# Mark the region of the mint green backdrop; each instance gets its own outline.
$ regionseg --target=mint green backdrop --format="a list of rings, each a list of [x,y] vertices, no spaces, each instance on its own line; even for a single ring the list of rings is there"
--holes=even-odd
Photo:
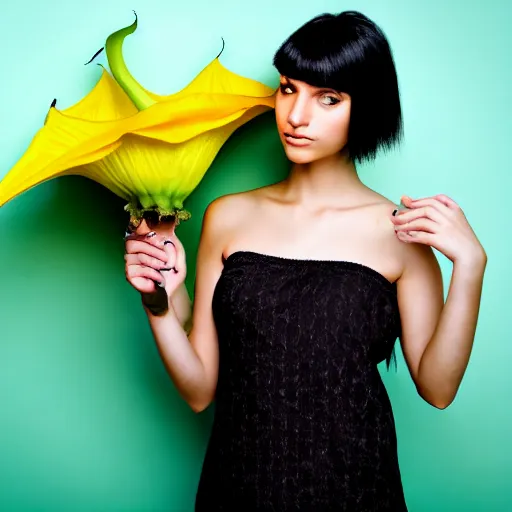
[[[309,18],[324,11],[361,10],[381,24],[390,39],[398,69],[407,135],[401,150],[380,157],[376,163],[359,168],[363,181],[397,202],[402,192],[415,197],[444,192],[460,203],[490,256],[479,323],[471,361],[455,402],[444,412],[431,407],[418,396],[399,349],[397,373],[380,367],[393,404],[398,431],[400,464],[410,511],[512,511],[512,451],[511,360],[510,269],[510,141],[512,126],[510,53],[512,4],[498,1],[357,1],[239,2],[234,0],[182,2],[178,5],[168,0],[74,2],[54,0],[43,3],[19,0],[2,7],[0,39],[2,49],[0,178],[21,156],[43,121],[53,97],[63,109],[87,94],[101,75],[99,66],[83,64],[102,46],[108,34],[133,22],[132,7],[139,15],[139,29],[125,41],[125,56],[130,69],[145,87],[159,93],[172,93],[185,85],[221,50],[221,36],[227,42],[221,60],[229,69],[276,87],[278,78],[271,61],[274,50],[289,33]],[[1,356],[0,367],[0,509],[8,511],[191,511],[214,409],[196,415],[178,395],[161,362],[137,294],[125,280],[122,237],[127,219],[122,209],[124,202],[96,183],[80,177],[64,177],[34,188],[0,209]],[[192,295],[197,244],[205,206],[219,195],[272,183],[286,175],[288,168],[275,130],[272,111],[238,130],[224,146],[207,175],[186,204],[194,216],[177,230],[188,252],[188,287]],[[438,254],[447,288],[452,265]],[[107,63],[103,54],[95,62]]]

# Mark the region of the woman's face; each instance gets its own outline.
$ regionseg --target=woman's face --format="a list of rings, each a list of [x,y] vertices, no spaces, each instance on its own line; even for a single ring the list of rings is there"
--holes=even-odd
[[[351,105],[351,99],[348,94],[339,92],[332,89],[319,88],[297,80],[293,80],[281,75],[280,80],[280,86],[277,92],[275,102],[275,112],[278,131],[287,156],[293,163],[306,163],[333,155],[340,152],[347,142]],[[302,136],[308,138],[292,138]]]

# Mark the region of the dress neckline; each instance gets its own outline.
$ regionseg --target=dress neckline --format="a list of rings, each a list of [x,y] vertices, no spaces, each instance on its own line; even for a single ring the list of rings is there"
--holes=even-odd
[[[239,258],[245,258],[253,261],[257,259],[270,262],[277,262],[285,264],[308,265],[326,266],[331,265],[335,265],[344,268],[351,268],[358,271],[363,272],[375,278],[380,281],[388,287],[392,289],[396,289],[396,281],[392,282],[386,277],[378,271],[371,267],[362,263],[348,260],[311,259],[303,259],[274,255],[248,250],[236,250],[225,258],[223,257],[224,264]]]

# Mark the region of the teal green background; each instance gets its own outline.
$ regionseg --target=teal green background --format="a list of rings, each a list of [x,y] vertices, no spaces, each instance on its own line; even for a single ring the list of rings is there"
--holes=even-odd
[[[139,29],[126,40],[124,53],[131,72],[148,89],[163,94],[179,90],[220,52],[222,36],[227,44],[220,60],[231,70],[276,87],[278,77],[270,62],[276,48],[294,29],[318,13],[357,9],[374,19],[386,31],[394,52],[403,102],[405,133],[404,146],[359,169],[363,181],[395,202],[403,193],[416,197],[445,193],[459,202],[489,255],[481,311],[472,357],[454,404],[440,412],[419,398],[398,348],[398,372],[380,367],[393,405],[397,426],[400,462],[407,501],[411,511],[512,511],[511,389],[510,234],[510,143],[512,132],[511,79],[512,3],[503,1],[315,1],[246,3],[233,0],[182,2],[178,5],[163,0],[74,2],[51,0],[42,4],[19,0],[2,7],[0,39],[2,58],[0,145],[0,179],[17,162],[42,124],[53,97],[59,108],[69,107],[89,92],[100,76],[100,66],[84,66],[110,33],[133,22],[133,8],[139,16]],[[162,364],[136,291],[125,281],[122,237],[127,220],[123,201],[98,184],[81,177],[65,177],[42,184],[0,208],[1,355],[0,360],[0,509],[7,511],[191,511],[212,418],[213,406],[197,416],[178,395]],[[288,168],[270,111],[239,129],[222,149],[208,173],[186,204],[194,216],[177,230],[188,252],[187,288],[193,293],[196,251],[204,208],[217,196],[274,182],[286,175]],[[447,289],[452,268],[448,260],[438,253]],[[107,63],[103,53],[95,62]]]

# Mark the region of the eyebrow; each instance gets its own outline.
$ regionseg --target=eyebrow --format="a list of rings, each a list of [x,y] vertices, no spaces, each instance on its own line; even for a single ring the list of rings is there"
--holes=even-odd
[[[337,93],[335,94],[341,95],[341,93],[332,88],[318,87],[317,87],[321,93],[322,91]],[[292,80],[287,77],[283,75],[284,80],[291,85],[296,87]]]

